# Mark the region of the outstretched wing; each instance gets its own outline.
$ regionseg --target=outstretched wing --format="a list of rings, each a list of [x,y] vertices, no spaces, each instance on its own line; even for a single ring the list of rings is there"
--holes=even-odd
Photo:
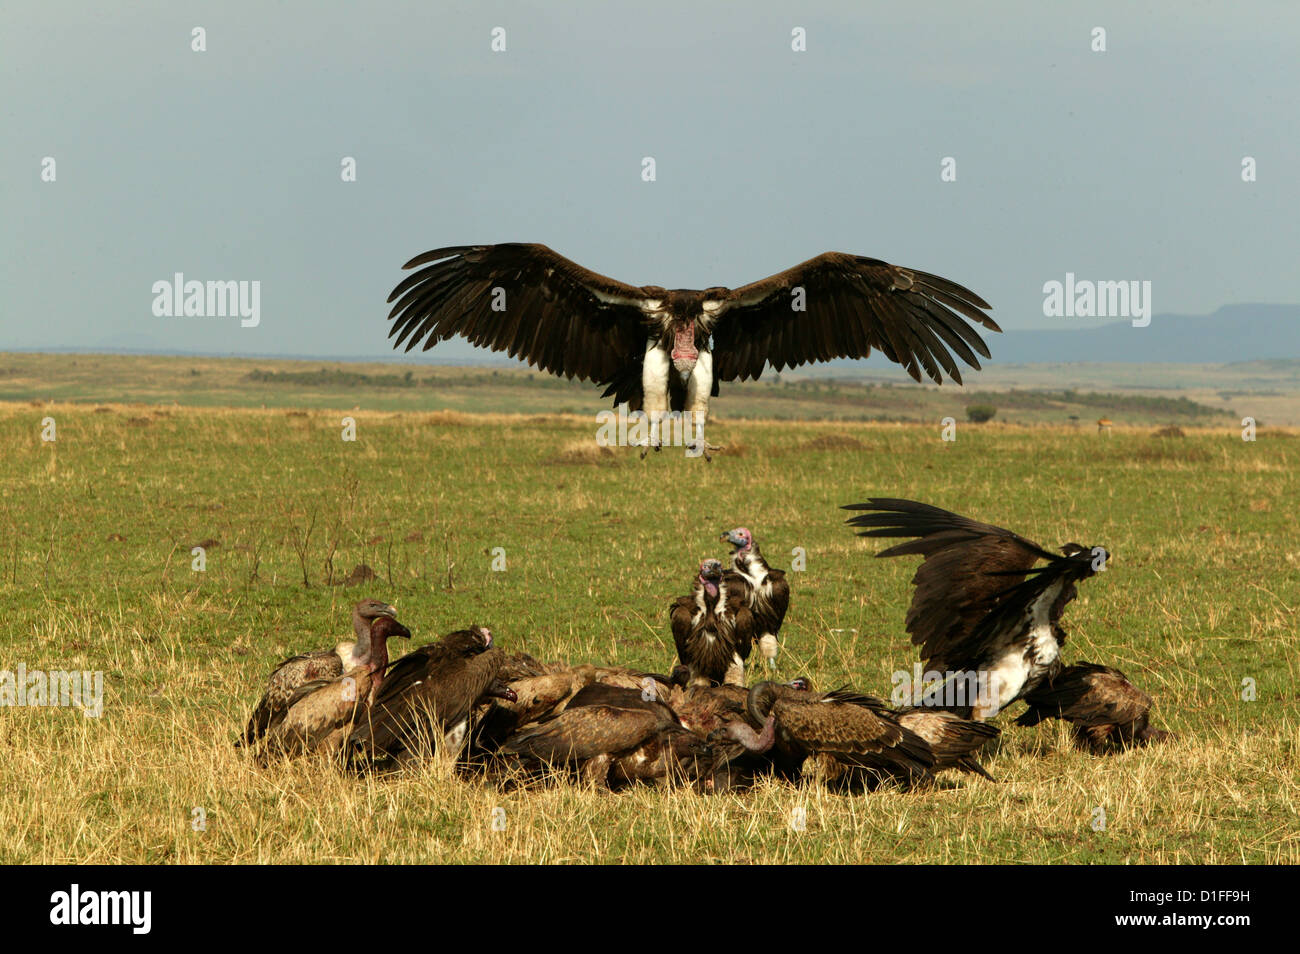
[[[992,307],[972,291],[938,276],[847,253],[828,252],[785,271],[728,292],[718,303],[706,301],[705,310],[717,316],[713,332],[714,373],[717,380],[757,379],[767,363],[777,370],[837,358],[865,358],[875,349],[902,366],[919,382],[922,371],[938,384],[945,373],[959,384],[962,380],[954,355],[973,368],[981,367],[976,355],[991,356],[971,322],[997,332],[1002,329],[984,312]]]
[[[458,334],[478,346],[508,353],[550,373],[604,384],[623,378],[627,363],[641,361],[646,343],[646,312],[641,305],[650,297],[642,289],[593,273],[541,244],[510,243],[439,248],[413,258],[402,267],[419,269],[398,284],[389,297],[391,325],[389,335],[397,348],[405,344],[407,352],[422,341],[424,350]]]
[[[862,528],[858,536],[915,538],[877,553],[878,558],[917,554],[925,558],[913,578],[915,589],[905,625],[928,667],[940,671],[961,669],[978,654],[977,626],[1003,602],[1039,559],[1054,561],[1061,559],[1009,530],[986,524],[919,502],[888,498],[873,498],[863,503],[847,505],[843,509],[868,512],[847,519],[849,525]]]

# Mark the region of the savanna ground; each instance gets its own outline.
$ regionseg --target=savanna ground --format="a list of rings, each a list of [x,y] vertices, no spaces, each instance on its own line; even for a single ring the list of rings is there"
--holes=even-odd
[[[956,442],[941,441],[938,424],[717,420],[710,437],[730,448],[710,464],[669,450],[640,462],[633,450],[595,448],[592,417],[380,411],[336,393],[326,410],[72,404],[109,395],[28,390],[29,400],[1,403],[0,668],[103,670],[103,717],[57,708],[0,708],[1,862],[1020,862],[1269,863],[1300,861],[1300,667],[1296,615],[1300,597],[1300,438],[1273,427],[1246,443],[1232,419],[1180,420],[1186,436],[1156,437],[1154,428],[958,424]],[[666,605],[688,587],[700,557],[722,554],[721,529],[749,525],[774,564],[790,568],[794,547],[806,552],[784,631],[780,673],[882,694],[917,658],[902,629],[914,559],[882,561],[842,523],[840,505],[876,495],[918,498],[1015,529],[1045,544],[1105,544],[1114,557],[1068,610],[1066,657],[1116,665],[1157,698],[1155,722],[1179,734],[1165,746],[1101,758],[1072,750],[1060,725],[1016,729],[1014,706],[985,762],[999,783],[949,773],[935,789],[848,797],[771,781],[733,797],[647,787],[615,795],[567,784],[506,792],[432,764],[389,777],[356,778],[308,761],[259,770],[230,745],[277,660],[346,635],[350,603],[369,594],[393,601],[420,643],[475,621],[492,627],[500,645],[544,657],[665,669],[673,660]],[[378,575],[360,586],[344,582],[363,563]],[[192,570],[191,546],[206,546],[206,570]],[[341,440],[343,415],[356,419],[356,441]],[[54,418],[57,441],[41,441],[45,417]],[[505,548],[506,570],[492,570],[495,547]],[[806,830],[791,827],[794,808],[806,810]],[[205,812],[206,830],[192,829],[195,807]],[[158,378],[143,370],[132,378],[143,388]]]

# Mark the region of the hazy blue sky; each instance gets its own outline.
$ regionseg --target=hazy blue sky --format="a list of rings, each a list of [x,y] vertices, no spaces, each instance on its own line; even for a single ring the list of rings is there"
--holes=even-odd
[[[1048,3],[367,3],[138,3],[89,6],[8,0],[0,33],[3,111],[0,347],[129,346],[236,353],[385,354],[387,297],[407,257],[442,244],[539,240],[585,265],[631,283],[689,287],[748,282],[831,248],[865,254],[949,276],[986,296],[1005,329],[1077,326],[1092,319],[1045,319],[1042,285],[1071,271],[1083,278],[1150,280],[1156,312],[1206,313],[1228,302],[1300,302],[1300,4],[1296,3]],[[188,278],[261,281],[261,321],[155,318],[151,285],[180,271]],[[357,158],[358,182],[340,181],[342,157]],[[956,157],[957,181],[940,182],[942,157]],[[641,157],[656,158],[657,182],[641,181]],[[43,157],[56,158],[57,182],[40,181]],[[1258,181],[1242,182],[1242,157],[1256,158]],[[191,52],[193,27],[206,28],[207,52]],[[791,51],[792,28],[807,30],[807,52]],[[1107,52],[1090,50],[1095,26],[1106,28]],[[506,28],[506,52],[489,49],[495,26]]]

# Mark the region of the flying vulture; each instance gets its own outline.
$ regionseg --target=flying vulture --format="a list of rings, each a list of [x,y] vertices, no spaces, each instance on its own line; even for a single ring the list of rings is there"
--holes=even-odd
[[[475,707],[482,701],[496,697],[514,701],[516,695],[497,678],[506,660],[504,653],[493,649],[491,632],[480,626],[447,634],[436,643],[417,648],[392,665],[364,720],[359,721],[346,741],[353,758],[364,761],[423,754],[435,750],[457,755],[466,739]]]
[[[761,554],[758,545],[749,529],[742,527],[721,534],[721,538],[733,546],[732,569],[746,579],[752,587],[749,607],[754,618],[756,640],[769,668],[775,668],[778,651],[777,637],[789,605],[789,586],[783,571],[771,567]]]
[[[904,782],[927,780],[937,763],[931,744],[914,731],[901,725],[896,717],[863,702],[867,699],[845,689],[824,693],[782,691],[780,684],[760,681],[750,689],[746,705],[751,724],[732,723],[726,732],[749,750],[763,752],[780,742],[805,758],[818,757],[847,767],[871,770],[874,774]],[[763,727],[756,734],[753,724]]]
[[[274,711],[265,732],[266,743],[262,754],[263,762],[268,756],[316,752],[338,754],[350,727],[364,715],[380,687],[387,662],[386,640],[394,635],[409,639],[409,630],[390,616],[380,616],[370,625],[367,656],[357,660],[356,665],[344,674],[335,678],[314,680],[297,687],[284,706]]]
[[[660,423],[669,411],[684,412],[693,424],[688,448],[697,456],[714,448],[703,439],[709,398],[718,394],[718,382],[757,379],[767,365],[779,370],[840,358],[863,358],[878,350],[920,380],[923,373],[939,384],[945,376],[962,383],[956,357],[975,369],[989,351],[973,325],[1001,331],[985,312],[992,307],[968,289],[938,276],[847,253],[829,252],[749,285],[695,290],[630,285],[592,272],[539,243],[505,243],[438,248],[412,258],[403,268],[416,269],[392,290],[389,337],[409,351],[422,341],[424,350],[458,334],[475,345],[519,357],[547,372],[604,386],[603,396],[648,414],[650,429],[642,447],[661,447]]]
[[[242,738],[236,742],[236,746],[251,746],[264,736],[276,713],[282,711],[298,688],[311,681],[334,679],[370,660],[371,625],[377,619],[383,617],[395,618],[396,612],[392,605],[373,599],[364,599],[354,606],[352,617],[355,640],[341,642],[331,649],[320,649],[292,657],[281,662],[270,675],[267,689],[252,713]],[[403,626],[397,635],[410,636]]]
[[[754,618],[749,608],[751,587],[744,577],[732,571],[724,571],[720,560],[709,559],[701,562],[699,572],[691,594],[677,598],[670,606],[671,627],[679,659],[689,669],[689,681],[693,684],[731,683],[741,685],[744,680],[744,665],[755,638]]]
[[[1060,649],[1067,635],[1059,623],[1065,607],[1077,595],[1076,584],[1104,569],[1109,556],[1104,548],[1067,543],[1059,556],[1008,530],[980,522],[922,503],[899,499],[875,498],[842,509],[868,511],[845,521],[861,530],[858,536],[914,538],[877,553],[879,558],[918,554],[924,558],[912,581],[916,587],[905,623],[928,671],[943,685],[927,692],[924,704],[985,720],[1055,676],[1061,669]]]
[[[1149,726],[1149,715],[1152,698],[1132,684],[1120,670],[1085,662],[1066,667],[1050,681],[1043,683],[1024,697],[1029,707],[1015,722],[1021,726],[1032,726],[1047,718],[1060,718],[1072,724],[1075,745],[1100,754],[1172,738],[1172,733]]]

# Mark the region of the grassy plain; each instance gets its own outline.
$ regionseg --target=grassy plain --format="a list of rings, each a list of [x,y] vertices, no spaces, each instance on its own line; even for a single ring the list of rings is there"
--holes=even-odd
[[[214,406],[247,403],[226,393],[187,408],[168,376],[142,364],[113,388],[156,387],[154,398],[15,386],[0,405],[0,668],[103,670],[103,717],[57,708],[0,708],[0,754],[7,796],[0,804],[0,862],[1082,862],[1300,862],[1300,525],[1300,440],[1295,432],[1267,427],[1252,444],[1230,419],[1181,420],[1186,437],[1155,437],[1155,426],[1122,427],[1103,437],[1085,426],[958,425],[956,442],[941,441],[937,424],[719,419],[710,436],[730,449],[712,462],[594,447],[594,420],[583,415],[509,415],[377,408],[378,398],[274,391],[297,409]],[[892,672],[910,669],[916,655],[902,630],[914,560],[879,561],[843,524],[838,506],[874,495],[912,496],[1013,528],[1051,547],[1068,540],[1108,546],[1114,559],[1068,610],[1066,657],[1117,665],[1157,698],[1155,721],[1179,734],[1171,745],[1101,759],[1072,750],[1061,726],[1018,729],[1002,716],[1004,735],[985,761],[999,783],[955,775],[933,790],[852,797],[770,782],[745,795],[712,797],[650,788],[614,795],[566,784],[506,793],[433,764],[392,777],[356,779],[306,762],[259,771],[230,745],[275,661],[345,634],[349,604],[367,594],[393,600],[420,643],[473,621],[492,626],[501,644],[543,657],[665,668],[673,658],[665,611],[728,526],[749,525],[774,563],[789,568],[794,547],[806,553],[784,633],[782,673],[887,694]],[[344,583],[359,563],[378,574],[363,586]],[[207,546],[206,570],[190,568],[195,544]],[[356,419],[356,441],[341,440],[343,415]],[[788,824],[795,806],[807,809],[806,831]],[[505,548],[506,571],[491,570],[494,547]],[[41,441],[45,417],[54,418],[57,441]],[[506,809],[506,830],[491,830],[496,807]]]

